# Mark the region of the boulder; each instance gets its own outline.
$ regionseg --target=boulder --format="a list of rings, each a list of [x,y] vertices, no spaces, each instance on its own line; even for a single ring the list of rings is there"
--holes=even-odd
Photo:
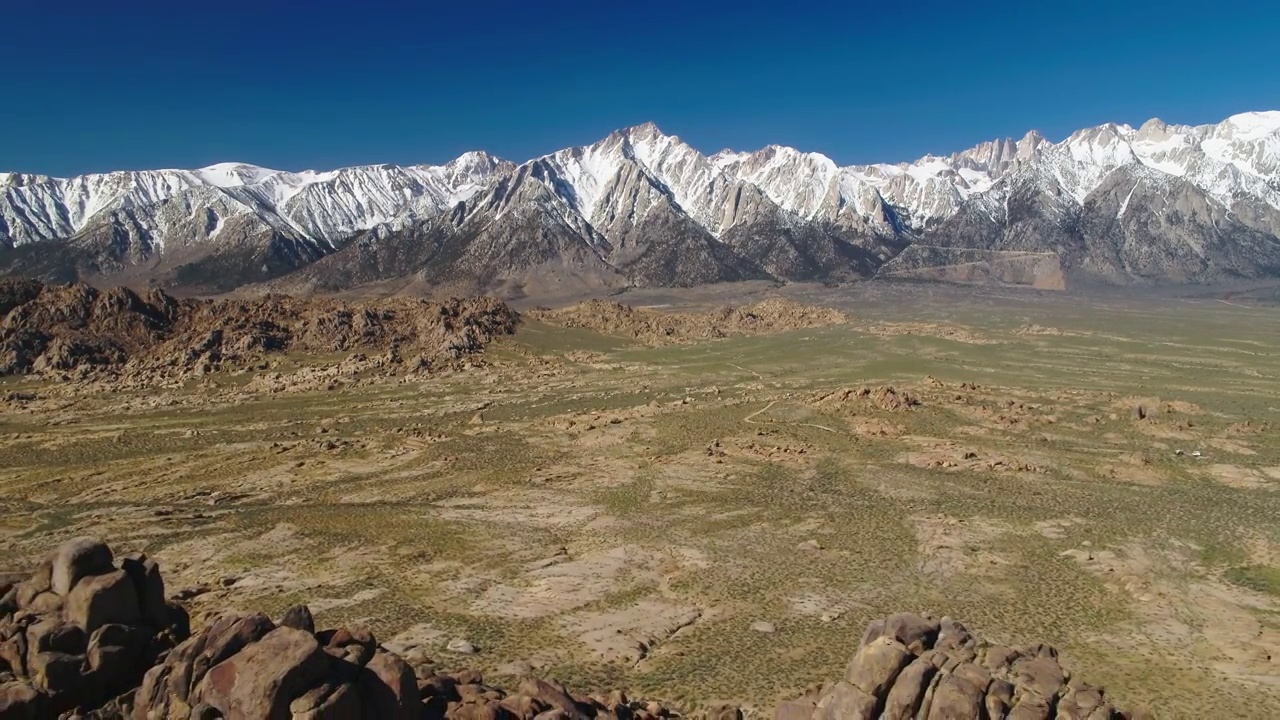
[[[517,693],[540,701],[551,708],[561,710],[570,720],[587,720],[588,716],[578,705],[561,684],[534,678],[524,678],[517,687]]]
[[[325,652],[336,658],[343,660],[358,667],[363,667],[373,656],[377,648],[377,642],[369,630],[363,627],[343,628],[335,630],[322,632],[316,636],[324,645]]]
[[[1047,656],[1036,656],[1036,657],[1021,659],[1013,664],[1013,668],[1018,685],[1037,693],[1040,697],[1049,700],[1055,698],[1065,683],[1065,675],[1056,658]]]
[[[314,618],[309,608],[305,605],[295,605],[286,610],[281,619],[279,625],[284,627],[288,627],[315,634],[315,629]]]
[[[877,697],[848,682],[838,682],[830,689],[817,704],[813,717],[816,720],[873,720],[878,702]]]
[[[160,573],[158,564],[143,554],[130,554],[121,559],[121,569],[126,572],[133,584],[137,595],[142,622],[157,630],[168,627],[170,623],[169,609],[166,603],[164,583]]]
[[[81,537],[67,541],[60,546],[52,559],[51,574],[51,588],[57,595],[66,596],[81,578],[108,573],[115,570],[112,552],[106,544],[93,538]]]
[[[814,714],[816,703],[814,699],[809,697],[799,699],[780,702],[775,709],[774,720],[810,720]]]
[[[942,677],[933,695],[927,718],[931,720],[960,720],[970,718],[976,720],[982,717],[982,710],[985,706],[984,701],[984,689],[980,690],[964,678],[953,674]]]
[[[125,624],[139,624],[142,619],[137,591],[128,574],[121,569],[101,574],[86,576],[78,580],[66,599],[66,614],[68,621],[75,623],[89,633],[108,623]]]
[[[744,715],[738,706],[727,704],[719,704],[696,712],[690,717],[694,720],[742,720]]]
[[[364,711],[360,693],[355,684],[345,683],[336,685],[325,683],[308,691],[290,703],[290,712],[293,720],[348,720],[361,717]]]
[[[22,603],[22,608],[27,614],[32,615],[55,614],[62,610],[64,606],[64,598],[51,591],[44,591],[36,595],[24,603]]]
[[[388,720],[410,720],[416,717],[420,710],[421,700],[416,678],[412,670],[397,655],[379,649],[364,667],[359,680],[360,693],[364,701],[364,718],[384,718]]]
[[[14,588],[21,609],[0,621],[0,673],[7,668],[20,682],[5,690],[10,709],[0,713],[0,718],[21,717],[32,711],[39,717],[55,717],[75,709],[85,718],[120,718],[123,712],[121,704],[110,705],[113,699],[132,692],[157,656],[179,641],[185,625],[171,623],[162,634],[143,621],[137,586],[129,572],[111,565],[112,551],[103,544],[90,539],[80,538],[63,544],[44,564]],[[154,589],[159,569],[141,562],[142,576],[151,575]],[[157,597],[163,608],[163,591]]]
[[[938,670],[933,662],[935,654],[930,652],[914,658],[902,671],[886,695],[883,716],[887,720],[909,720],[915,717],[921,707],[925,694]]]
[[[881,636],[863,647],[851,662],[846,673],[846,681],[873,697],[882,696],[901,671],[913,658],[910,652],[904,645],[891,637]]]
[[[265,720],[291,720],[291,703],[326,678],[329,666],[328,658],[314,636],[304,631],[281,627],[273,630],[260,640],[211,668],[205,676],[196,691],[200,700],[229,718],[261,718]]]
[[[0,718],[7,720],[38,720],[48,716],[45,707],[45,698],[30,684],[23,682],[10,682],[0,686]]]
[[[89,637],[79,626],[67,623],[57,616],[47,616],[26,628],[27,645],[35,652],[44,652],[51,651],[78,654],[85,653]]]
[[[193,692],[210,669],[271,632],[275,627],[266,616],[258,614],[245,616],[225,615],[218,618],[200,633],[186,640],[169,652],[163,663],[147,670],[136,696],[135,711],[136,717],[168,717],[180,714],[183,709],[188,710],[198,704],[198,698],[193,697]]]
[[[49,694],[65,693],[76,688],[77,684],[81,683],[86,660],[85,656],[53,651],[33,652],[28,657],[28,669],[31,682],[37,689]]]
[[[927,616],[922,616],[910,613],[899,613],[886,618],[883,627],[883,635],[895,639],[912,652],[918,654],[927,648],[932,648],[939,634],[940,622]]]
[[[1055,650],[1046,644],[1017,648],[988,643],[952,619],[900,614],[869,623],[861,645],[848,668],[845,681],[822,690],[811,715],[813,720],[843,720],[872,717],[887,720],[978,720],[985,718],[1012,720],[1137,720],[1138,716],[1119,712],[1101,689],[1074,681],[1068,686],[1069,674],[1061,667]],[[777,720],[804,720],[807,702],[780,704],[776,714]]]

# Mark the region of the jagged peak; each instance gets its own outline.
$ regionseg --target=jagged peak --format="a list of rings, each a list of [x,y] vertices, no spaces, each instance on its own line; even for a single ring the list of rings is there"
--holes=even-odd
[[[1168,130],[1168,125],[1164,121],[1157,117],[1152,117],[1142,124],[1139,128],[1139,133],[1162,131]]]
[[[654,121],[647,121],[643,123],[623,129],[623,132],[630,137],[634,138],[639,137],[667,137]]]
[[[444,167],[450,169],[485,169],[490,170],[506,166],[514,167],[513,163],[483,150],[465,152],[453,160],[447,163]]]
[[[0,172],[0,189],[11,187],[19,187],[52,181],[54,179],[49,176],[36,174],[13,172]]]

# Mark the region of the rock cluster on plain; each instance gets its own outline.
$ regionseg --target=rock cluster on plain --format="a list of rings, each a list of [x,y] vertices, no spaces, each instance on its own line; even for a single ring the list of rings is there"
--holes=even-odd
[[[310,609],[301,605],[288,609],[278,621],[261,614],[224,613],[191,634],[186,611],[166,597],[158,565],[143,554],[116,557],[104,542],[79,537],[63,544],[28,577],[0,576],[0,720],[55,718],[94,720],[374,720],[655,720],[682,716],[674,707],[631,699],[621,690],[591,696],[574,693],[556,681],[525,676],[508,691],[490,684],[476,671],[441,672],[425,659],[415,666],[385,647],[364,627],[317,630]],[[1142,716],[1119,711],[1103,690],[1073,678],[1060,664],[1055,649],[1042,645],[1017,649],[981,640],[950,618],[900,614],[870,624],[843,680],[776,708],[775,720],[1052,720],[1136,720]],[[730,705],[714,705],[686,715],[701,720],[743,720],[743,710]]]
[[[810,697],[782,704],[776,711],[776,720],[962,720],[1136,720],[1144,715],[1119,711],[1103,689],[1074,678],[1059,662],[1056,649],[1046,645],[1016,648],[984,641],[953,620],[904,613],[873,622],[867,627],[860,647],[847,668],[845,678]]]
[[[723,307],[705,312],[664,312],[631,306],[611,301],[595,299],[557,310],[538,308],[525,314],[532,319],[560,326],[591,329],[607,334],[633,337],[653,345],[671,344],[734,336],[763,334],[849,323],[852,318],[838,309],[807,305],[782,297],[773,297],[751,305],[739,307]]]
[[[0,718],[46,718],[78,708],[96,708],[135,687],[159,656],[187,636],[187,616],[183,609],[166,601],[163,581],[156,563],[144,555],[133,554],[117,559],[105,543],[80,537],[64,544],[28,578],[9,583],[0,602]]]
[[[454,361],[478,353],[496,336],[513,333],[520,316],[502,302],[489,298],[438,301],[398,298],[358,302],[272,295],[249,299],[208,300],[173,297],[155,288],[140,293],[122,286],[102,291],[84,284],[46,285],[33,280],[0,279],[0,375],[102,368],[152,374],[203,373],[219,369],[238,369],[260,362],[265,356],[296,352],[318,355],[369,350],[385,353],[389,363],[423,366]]]

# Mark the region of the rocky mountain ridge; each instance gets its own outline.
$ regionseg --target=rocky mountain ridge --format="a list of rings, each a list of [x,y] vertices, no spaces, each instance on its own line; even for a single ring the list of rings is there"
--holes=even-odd
[[[156,380],[176,381],[219,370],[239,370],[291,352],[321,355],[344,352],[372,366],[424,371],[462,363],[481,352],[495,337],[513,333],[521,318],[502,302],[490,298],[435,300],[392,298],[363,302],[279,296],[214,300],[173,297],[155,287],[139,293],[122,286],[101,291],[83,284],[47,285],[31,280],[0,279],[0,376],[37,372],[55,376],[73,371],[80,374],[103,371]]]
[[[841,167],[823,155],[772,145],[753,153],[726,151],[707,156],[651,123],[617,131],[595,144],[569,148],[518,165],[479,152],[468,153],[443,166],[364,166],[333,171],[290,173],[230,162],[196,170],[127,171],[63,179],[0,173],[0,270],[61,280],[111,276],[199,290],[227,290],[251,283],[282,283],[287,289],[341,290],[372,282],[415,280],[432,292],[458,288],[526,294],[566,287],[680,286],[758,278],[836,281],[895,271],[893,260],[908,246],[950,248],[1000,261],[1002,252],[1053,253],[1066,277],[1111,283],[1198,282],[1280,274],[1280,111],[1233,115],[1217,125],[1175,126],[1154,119],[1135,129],[1129,125],[1102,124],[1055,143],[1032,131],[1022,138],[994,140],[948,156],[927,156],[914,162]],[[977,274],[1021,284],[999,272]],[[925,273],[921,277],[957,277],[955,273]]]

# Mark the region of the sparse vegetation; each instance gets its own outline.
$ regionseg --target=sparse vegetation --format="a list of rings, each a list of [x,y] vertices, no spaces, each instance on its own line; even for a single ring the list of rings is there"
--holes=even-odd
[[[482,648],[465,659],[435,647],[434,658],[503,676],[518,659],[582,689],[617,687],[690,705],[730,701],[763,707],[840,673],[868,620],[902,610],[952,615],[995,640],[1056,643],[1081,677],[1106,682],[1110,695],[1150,705],[1162,717],[1218,717],[1228,701],[1280,718],[1280,692],[1247,678],[1272,673],[1280,590],[1280,437],[1259,430],[1280,404],[1280,319],[1222,303],[1087,302],[1031,295],[971,299],[962,292],[916,304],[910,288],[848,304],[850,324],[663,346],[535,321],[488,348],[484,367],[425,375],[365,369],[333,386],[289,387],[290,373],[310,373],[308,357],[291,357],[272,368],[284,390],[263,389],[258,374],[214,373],[181,387],[92,389],[47,378],[10,378],[0,385],[0,551],[14,565],[69,536],[92,533],[159,559],[171,591],[205,586],[189,603],[194,612],[231,605],[274,612],[305,599],[322,625],[364,622],[385,640],[421,623]],[[651,615],[697,609],[697,619],[674,631],[618,627],[647,649],[636,662],[609,661],[582,638],[585,619],[624,617],[637,606]],[[885,402],[887,386],[912,394],[918,405]],[[841,388],[872,390],[822,402]],[[772,634],[750,630],[758,620],[777,626]]]
[[[1247,565],[1230,568],[1226,573],[1227,579],[1236,584],[1246,588],[1271,595],[1280,596],[1280,568],[1261,565]]]

